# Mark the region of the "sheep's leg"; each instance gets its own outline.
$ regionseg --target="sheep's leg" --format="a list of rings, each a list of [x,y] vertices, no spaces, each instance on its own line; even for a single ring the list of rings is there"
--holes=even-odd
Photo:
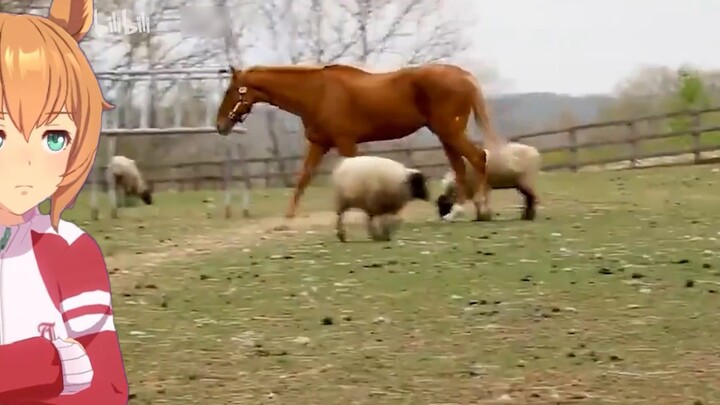
[[[345,210],[338,210],[337,214],[336,225],[336,235],[338,239],[342,242],[346,242],[346,233],[344,225],[344,216]]]
[[[376,236],[374,240],[379,241],[391,241],[391,227],[389,219],[387,215],[383,215],[378,218],[378,225],[379,229],[376,233]]]
[[[374,223],[375,219],[375,216],[371,215],[368,214],[366,221],[366,225],[368,234],[372,240],[376,241],[380,240],[380,236],[379,233],[376,228]]]
[[[396,214],[395,214],[389,217],[389,225],[391,233],[395,233],[399,228],[402,222],[402,219]]]
[[[123,187],[117,186],[117,184],[115,188],[116,190],[117,206],[120,207],[124,207],[125,205],[125,193]]]
[[[522,182],[518,184],[517,190],[524,196],[525,202],[525,207],[523,211],[522,218],[524,220],[534,220],[536,216],[537,194],[532,186],[529,186],[526,182]]]
[[[390,241],[392,236],[399,228],[401,221],[400,217],[396,214],[389,214],[385,216],[384,221],[384,229],[383,227],[384,235],[384,241]]]
[[[385,216],[381,217],[380,224],[380,238],[378,238],[382,241],[390,241],[391,237],[391,227],[390,225],[389,216],[385,215]]]
[[[373,221],[374,221],[374,216],[368,214],[366,220],[366,227],[368,234],[372,240],[377,240],[377,237]]]
[[[346,242],[346,232],[344,224],[344,214],[349,208],[341,194],[336,195],[336,211],[337,215],[336,224],[336,235],[338,239],[342,242]]]
[[[485,206],[483,207],[481,203],[476,200],[473,201],[475,206],[476,214],[476,221],[487,221],[492,220],[493,213],[490,207],[491,203],[491,188],[489,185],[485,188],[484,195],[484,202]]]

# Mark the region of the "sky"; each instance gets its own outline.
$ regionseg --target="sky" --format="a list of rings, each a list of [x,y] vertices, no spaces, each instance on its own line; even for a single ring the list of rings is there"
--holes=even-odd
[[[454,9],[462,14],[475,16],[465,26],[472,41],[468,56],[470,60],[481,62],[495,71],[500,79],[484,84],[490,93],[552,92],[575,95],[611,93],[618,84],[644,66],[661,65],[673,68],[688,64],[705,69],[720,69],[720,0],[457,0]],[[250,50],[247,63],[272,63],[277,52],[276,47],[256,47]],[[448,9],[452,9],[454,0],[442,0]],[[94,62],[104,70],[105,53],[102,59]],[[466,10],[470,4],[475,10]]]
[[[688,63],[699,68],[720,69],[720,0],[476,0],[478,22],[471,27],[474,44],[471,50],[473,56],[491,65],[502,79],[502,92],[552,92],[576,95],[610,93],[618,83],[644,65],[662,65],[675,67]]]

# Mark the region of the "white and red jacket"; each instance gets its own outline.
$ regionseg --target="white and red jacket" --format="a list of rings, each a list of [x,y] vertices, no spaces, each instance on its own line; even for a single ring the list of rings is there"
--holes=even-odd
[[[118,340],[114,326],[108,273],[101,250],[93,238],[72,223],[61,221],[56,233],[51,226],[50,218],[35,209],[24,216],[25,223],[10,227],[11,233],[8,244],[0,254],[0,405],[66,404],[71,405],[105,405],[128,404],[128,387]],[[73,387],[68,379],[69,359],[61,353],[64,346],[59,339],[72,338],[82,345],[92,368],[91,383]],[[6,228],[0,225],[0,238]]]

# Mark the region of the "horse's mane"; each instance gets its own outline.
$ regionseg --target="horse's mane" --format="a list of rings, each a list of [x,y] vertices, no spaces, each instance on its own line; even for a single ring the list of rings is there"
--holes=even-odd
[[[324,66],[323,70],[336,70],[348,72],[353,73],[359,73],[368,74],[369,72],[357,67],[349,65],[337,64],[331,64]]]
[[[289,73],[298,72],[326,71],[330,70],[335,71],[335,70],[353,73],[362,73],[366,74],[369,72],[353,66],[340,64],[329,64],[327,65],[257,65],[249,67],[245,72],[285,72]]]
[[[256,65],[248,68],[245,72],[294,72],[313,71],[317,71],[321,70],[326,66],[322,65]]]

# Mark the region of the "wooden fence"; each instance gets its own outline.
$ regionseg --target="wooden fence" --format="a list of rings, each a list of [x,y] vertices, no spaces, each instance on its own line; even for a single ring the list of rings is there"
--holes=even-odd
[[[579,125],[568,128],[510,136],[511,140],[535,145],[543,154],[544,170],[563,170],[578,171],[585,167],[627,162],[627,167],[637,167],[643,160],[669,156],[692,155],[691,159],[683,164],[704,164],[708,159],[703,156],[703,152],[720,151],[720,106],[710,109],[691,111],[682,111],[665,114],[639,117],[632,119]],[[168,165],[140,167],[157,188],[184,190],[212,188],[222,188],[226,181],[227,160],[193,162]],[[414,148],[394,148],[370,151],[375,155],[390,157],[426,171],[432,175],[444,172],[449,167],[440,145]],[[281,178],[293,174],[277,172],[277,159],[265,157],[244,159],[244,164],[254,168],[250,170],[239,168],[240,161],[231,161],[232,171],[230,177],[232,181],[250,181],[254,184],[269,186]],[[672,131],[658,130],[670,127],[661,121],[682,119],[689,124],[685,129]],[[302,162],[303,156],[289,156],[283,158],[286,167],[296,170]],[[317,176],[328,175],[335,157],[331,153],[318,170]],[[714,125],[703,125],[703,118],[713,116]],[[543,138],[553,140],[547,146],[543,146]],[[99,179],[102,187],[106,185],[103,179]]]

